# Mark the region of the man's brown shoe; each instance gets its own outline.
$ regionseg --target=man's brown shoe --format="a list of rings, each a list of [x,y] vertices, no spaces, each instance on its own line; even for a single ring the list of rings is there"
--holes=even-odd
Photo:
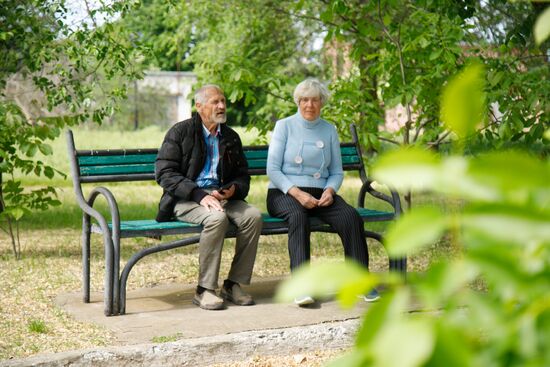
[[[217,296],[214,291],[210,290],[206,290],[201,294],[196,293],[193,299],[193,303],[203,309],[210,310],[220,310],[225,308],[223,299]]]
[[[237,305],[243,306],[247,306],[254,305],[255,303],[251,295],[243,291],[239,284],[235,283],[229,290],[224,287],[222,287],[220,294],[222,298],[233,303]]]

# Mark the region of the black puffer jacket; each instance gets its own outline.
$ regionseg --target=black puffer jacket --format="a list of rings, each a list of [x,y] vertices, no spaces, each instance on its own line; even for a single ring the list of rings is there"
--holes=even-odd
[[[174,205],[180,200],[192,200],[198,203],[207,193],[196,185],[195,181],[204,166],[206,157],[206,146],[203,135],[202,126],[202,121],[199,115],[195,113],[192,118],[175,124],[167,133],[157,156],[155,164],[155,172],[156,180],[164,190],[159,205],[159,210],[156,220],[160,222],[173,220]],[[221,132],[219,152],[220,156],[220,163],[218,167],[218,175],[221,188],[227,188],[234,184],[236,189],[231,199],[244,199],[249,192],[250,177],[247,171],[247,162],[242,149],[242,143],[237,133],[225,124],[221,124]]]

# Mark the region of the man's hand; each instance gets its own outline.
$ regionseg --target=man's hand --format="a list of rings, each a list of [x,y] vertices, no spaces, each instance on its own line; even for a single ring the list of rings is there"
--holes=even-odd
[[[295,187],[295,186],[288,190],[289,194],[293,197],[304,207],[308,209],[310,209],[314,208],[319,205],[319,200],[316,199],[311,195],[301,190],[297,187]]]
[[[215,198],[220,201],[225,200],[227,200],[233,196],[235,192],[235,185],[230,185],[232,186],[227,189],[220,190],[216,190],[212,191],[211,195]]]
[[[320,199],[319,200],[318,206],[322,207],[326,207],[331,205],[334,201],[333,197],[335,194],[334,190],[330,187],[323,191],[323,193]]]
[[[220,202],[217,198],[212,195],[206,195],[200,202],[199,204],[204,207],[210,211],[212,209],[219,211],[224,211],[224,210]]]

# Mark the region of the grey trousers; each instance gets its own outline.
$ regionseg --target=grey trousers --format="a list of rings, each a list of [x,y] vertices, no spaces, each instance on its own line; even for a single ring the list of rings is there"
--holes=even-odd
[[[174,208],[175,217],[179,220],[203,225],[199,243],[199,276],[198,285],[207,289],[213,290],[217,289],[224,238],[230,222],[237,226],[236,245],[235,252],[227,279],[240,284],[250,284],[257,250],[257,246],[262,227],[261,211],[241,200],[230,200],[223,203],[224,212],[209,210],[193,201],[179,201]]]

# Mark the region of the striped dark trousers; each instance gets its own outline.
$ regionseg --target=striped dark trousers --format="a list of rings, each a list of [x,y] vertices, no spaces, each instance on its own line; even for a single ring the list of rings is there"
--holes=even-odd
[[[327,207],[319,207],[312,209],[306,209],[295,199],[277,189],[269,189],[267,196],[267,210],[271,216],[285,219],[289,223],[288,244],[291,271],[310,260],[310,235],[309,216],[316,216],[331,226],[339,235],[343,243],[345,258],[353,259],[367,268],[369,262],[367,245],[364,233],[363,221],[354,208],[348,204],[339,195],[335,195],[333,204]],[[319,188],[313,188],[301,187],[300,189],[312,195],[317,199],[321,197],[323,190]]]

